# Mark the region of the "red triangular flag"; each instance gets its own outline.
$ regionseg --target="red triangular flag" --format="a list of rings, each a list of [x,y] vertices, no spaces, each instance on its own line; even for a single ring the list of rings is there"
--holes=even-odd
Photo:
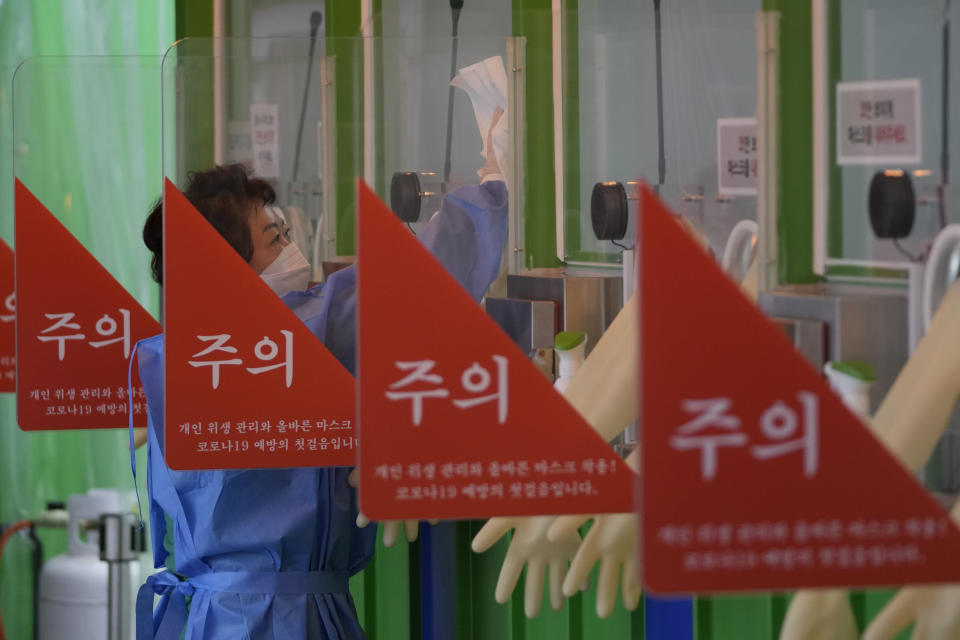
[[[852,415],[787,340],[673,220],[671,214],[649,189],[643,186],[639,234],[641,286],[642,514],[643,573],[647,586],[657,592],[787,589],[820,586],[865,586],[960,581],[960,533],[943,510],[857,418]]]
[[[517,515],[623,512],[632,510],[632,474],[607,443],[601,439],[466,292],[405,228],[366,185],[359,181],[359,378],[361,431],[361,507],[373,519],[424,518],[468,518]]]
[[[128,424],[127,391],[129,354],[137,340],[160,333],[160,325],[69,232],[20,181],[15,182],[17,385],[18,423],[23,430],[52,429],[126,428]],[[142,388],[135,378],[134,426],[146,426],[146,411]]]
[[[354,378],[167,179],[164,194],[165,396],[165,460],[174,469],[223,469],[353,465],[357,454],[353,420]]]
[[[11,248],[0,238],[0,392],[16,392],[16,366],[15,351],[16,347],[15,326],[15,307],[14,254]]]

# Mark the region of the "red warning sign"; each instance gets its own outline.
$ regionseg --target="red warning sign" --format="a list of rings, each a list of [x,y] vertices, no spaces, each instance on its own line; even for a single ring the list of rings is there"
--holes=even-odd
[[[142,387],[134,379],[133,398],[128,398],[128,361],[133,345],[140,339],[160,333],[161,326],[109,273],[36,198],[18,179],[15,186],[16,287],[17,401],[18,423],[23,430],[56,429],[126,428],[128,424],[128,402],[132,402],[135,426],[146,426],[146,403]]]
[[[359,378],[361,435],[361,503],[364,513],[375,519],[424,518],[467,518],[516,515],[624,512],[633,509],[632,487],[633,475],[612,449],[578,414],[449,274],[404,227],[362,181],[359,188]]]
[[[354,425],[354,378],[168,180],[164,190],[165,400],[165,459],[172,469],[228,469],[317,466],[352,466],[355,462],[357,443]]]
[[[15,310],[14,253],[4,241],[0,238],[0,393],[16,392],[16,366],[15,351],[16,347],[15,328]]]
[[[765,318],[672,219],[671,214],[649,189],[643,186],[639,234],[641,286],[641,383],[643,568],[645,583],[655,592],[732,591],[828,586],[865,586],[960,581],[960,533],[943,510],[856,417],[852,415],[773,324]]]

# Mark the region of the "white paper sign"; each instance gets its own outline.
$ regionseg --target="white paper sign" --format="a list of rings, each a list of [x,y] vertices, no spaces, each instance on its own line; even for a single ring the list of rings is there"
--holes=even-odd
[[[249,122],[243,121],[228,121],[227,126],[227,158],[232,163],[241,163],[251,168],[252,166],[251,126]]]
[[[844,165],[899,164],[918,164],[921,160],[922,141],[921,128],[920,80],[915,78],[898,80],[838,83],[836,96],[837,132],[837,164]]]
[[[254,173],[263,178],[276,178],[280,177],[279,164],[279,145],[278,104],[250,104],[250,116],[251,138],[253,157],[253,167]]]
[[[755,118],[718,118],[717,123],[717,149],[718,193],[722,195],[757,195],[758,150]]]

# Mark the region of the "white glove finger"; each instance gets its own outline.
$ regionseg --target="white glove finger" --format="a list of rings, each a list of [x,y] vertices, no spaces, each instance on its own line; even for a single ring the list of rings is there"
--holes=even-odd
[[[555,610],[559,610],[563,607],[564,597],[562,587],[566,572],[567,560],[563,557],[550,559],[549,568],[549,588],[551,607]]]
[[[592,528],[581,544],[571,564],[563,584],[563,593],[568,597],[572,597],[588,579],[593,567],[599,556],[599,548],[597,544],[598,537]]]
[[[399,531],[400,525],[398,521],[385,521],[383,525],[382,541],[384,546],[391,549],[395,544],[399,536]]]
[[[609,555],[603,557],[601,561],[597,582],[596,608],[597,616],[602,619],[609,617],[612,612],[617,593],[619,565],[614,557]]]
[[[439,519],[428,519],[427,522],[432,525],[436,525],[439,523]]]
[[[477,533],[472,542],[471,547],[475,553],[483,553],[492,546],[509,531],[515,526],[515,518],[490,518]]]
[[[849,602],[848,593],[842,589],[804,589],[794,593],[781,626],[781,638],[786,640],[811,638],[812,639],[828,638],[836,640],[855,640],[861,636]]]
[[[355,467],[350,473],[347,480],[349,485],[353,487],[358,487],[360,478],[359,473],[359,467]]]
[[[575,515],[573,516],[562,516],[557,518],[550,526],[547,533],[547,537],[550,542],[558,542],[577,532],[578,529],[589,520],[593,516],[585,516]]]
[[[357,515],[356,523],[358,527],[363,528],[370,524],[371,521],[362,513],[358,513],[358,517]]]
[[[628,544],[632,547],[636,547],[638,543],[637,531],[639,520],[637,514],[611,514],[605,517],[605,525],[600,533],[601,535],[600,545],[605,549],[619,548],[623,546],[623,540],[627,540]]]
[[[419,520],[404,520],[404,529],[406,538],[409,542],[413,542],[417,540],[419,531]]]
[[[632,611],[636,609],[639,604],[642,590],[639,584],[637,563],[635,556],[630,556],[625,559],[622,569],[622,576],[621,593],[624,606],[627,611]]]
[[[516,547],[511,545],[504,559],[495,590],[495,598],[498,603],[502,604],[508,601],[518,581],[523,568],[524,563],[520,553],[516,552]]]
[[[888,640],[893,638],[916,619],[918,599],[922,598],[922,592],[928,590],[908,587],[900,590],[877,615],[868,626],[863,635],[863,640]]]
[[[546,566],[542,558],[535,557],[528,560],[525,584],[525,603],[524,608],[527,618],[536,618],[540,612],[542,600]]]

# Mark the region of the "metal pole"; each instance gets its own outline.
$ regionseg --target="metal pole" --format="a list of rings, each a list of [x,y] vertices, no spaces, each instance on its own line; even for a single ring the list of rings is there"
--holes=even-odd
[[[451,169],[452,123],[454,100],[454,88],[451,84],[448,88],[448,101],[445,148],[445,156],[443,172],[443,180],[441,184],[441,192],[446,193],[447,184],[449,181]],[[463,0],[451,0],[452,30],[451,40],[452,44],[450,72],[450,80],[452,81],[456,74],[458,47],[458,26]]]
[[[655,31],[657,106],[658,138],[658,185],[665,185],[665,180],[666,163],[665,152],[663,100],[662,65],[661,22],[661,0],[653,0],[655,23]]]
[[[130,581],[129,568],[125,562],[108,562],[108,640],[128,640],[131,618],[130,613],[131,605],[129,595],[132,588]]]
[[[138,552],[144,547],[143,531],[137,527],[137,518],[133,513],[126,514],[104,514],[100,520],[100,559],[108,563],[108,603],[107,640],[129,640],[133,628],[132,621],[133,603],[132,599],[133,587],[130,575],[130,563],[136,561]]]
[[[318,11],[313,11],[310,20],[311,22],[310,39],[305,85],[302,100],[296,142],[292,175],[292,182],[296,183],[299,176],[300,157],[306,108],[307,108],[313,61],[318,30],[322,23],[322,14]]]

